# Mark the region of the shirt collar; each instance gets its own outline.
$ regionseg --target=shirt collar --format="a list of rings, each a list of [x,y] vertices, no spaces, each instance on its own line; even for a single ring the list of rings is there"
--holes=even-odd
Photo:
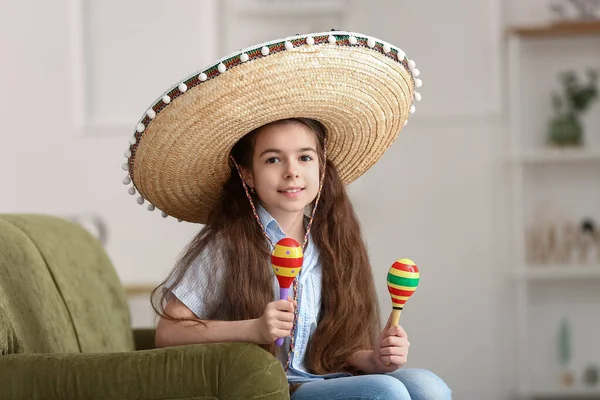
[[[283,231],[273,216],[258,202],[257,207],[257,211],[260,221],[264,227],[267,231],[272,230],[279,230],[283,235]]]
[[[264,227],[268,234],[272,232],[276,232],[284,238],[285,234],[280,226],[274,217],[258,202],[256,207],[260,222]],[[307,227],[310,217],[305,215],[304,220],[305,227]]]

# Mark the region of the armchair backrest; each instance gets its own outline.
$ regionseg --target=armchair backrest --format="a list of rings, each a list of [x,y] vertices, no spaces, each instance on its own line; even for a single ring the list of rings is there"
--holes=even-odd
[[[64,352],[103,352],[132,351],[134,347],[129,311],[125,293],[111,262],[97,239],[80,226],[57,217],[28,214],[0,214],[0,354]]]

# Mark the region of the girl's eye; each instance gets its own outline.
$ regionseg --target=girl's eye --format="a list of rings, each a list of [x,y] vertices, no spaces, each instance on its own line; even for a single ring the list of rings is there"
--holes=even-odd
[[[301,161],[311,161],[312,159],[312,157],[308,155],[305,155],[300,157]]]
[[[279,161],[279,159],[275,157],[273,157],[268,159],[267,158],[266,163],[275,163]]]

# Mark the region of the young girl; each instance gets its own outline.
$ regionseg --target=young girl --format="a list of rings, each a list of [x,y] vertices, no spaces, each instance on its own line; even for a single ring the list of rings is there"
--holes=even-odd
[[[390,145],[405,122],[415,97],[414,86],[420,86],[418,71],[400,50],[367,36],[341,32],[297,36],[246,49],[185,80],[156,102],[139,124],[127,155],[129,176],[140,193],[139,203],[149,200],[166,214],[205,226],[191,242],[168,278],[153,293],[153,306],[161,317],[156,332],[157,347],[196,343],[225,342],[248,342],[259,345],[280,359],[288,377],[293,399],[388,399],[447,400],[451,392],[441,379],[429,371],[401,368],[407,361],[409,342],[403,327],[386,325],[380,332],[380,317],[370,264],[358,221],[344,187],[374,164]],[[270,265],[270,255],[276,243],[287,236],[302,244],[304,260],[289,299],[279,300],[279,284]],[[277,338],[286,338],[280,348],[274,344]]]

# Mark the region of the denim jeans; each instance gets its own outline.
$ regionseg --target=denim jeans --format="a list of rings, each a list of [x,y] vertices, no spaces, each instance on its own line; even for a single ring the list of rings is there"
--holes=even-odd
[[[291,400],[318,400],[323,399],[330,400],[339,399],[350,400],[354,399],[361,400],[451,400],[451,391],[441,378],[429,371],[421,369],[400,369],[388,374],[377,374],[335,378],[302,384],[292,395]]]

